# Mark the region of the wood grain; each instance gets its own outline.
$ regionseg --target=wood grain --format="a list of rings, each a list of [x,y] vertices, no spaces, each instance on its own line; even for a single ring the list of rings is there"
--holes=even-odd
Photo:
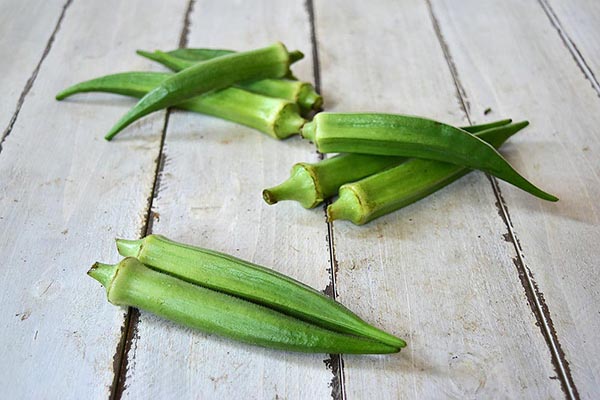
[[[574,1],[556,0],[538,0],[548,17],[572,55],[572,56],[595,90],[600,96],[600,84],[598,80],[600,76],[600,43],[597,39],[600,32],[599,24],[600,18],[600,2],[592,0],[578,0]]]
[[[600,100],[593,90],[544,14],[537,11],[538,5],[520,1],[462,2],[460,6],[452,2],[435,1],[436,11],[470,102],[473,115],[481,115],[483,107],[492,107],[496,116],[506,114],[532,121],[528,134],[516,137],[506,154],[515,167],[541,186],[558,195],[561,200],[555,204],[540,202],[505,184],[499,184],[510,214],[513,227],[529,273],[536,283],[540,298],[544,300],[555,332],[574,383],[573,394],[586,398],[597,398],[600,381],[600,347],[597,339],[600,326],[598,307],[600,300],[598,261],[600,237],[600,210],[597,199],[600,194],[600,162],[596,156],[600,150],[598,128],[600,121]],[[497,57],[508,53],[512,57]],[[465,15],[471,16],[466,24]]]
[[[184,112],[175,112],[170,117],[164,150],[164,166],[154,207],[153,231],[177,240],[221,251],[267,266],[294,277],[318,289],[324,289],[329,282],[326,226],[322,210],[306,211],[293,202],[267,206],[260,197],[262,189],[278,183],[287,177],[292,164],[297,161],[315,161],[318,157],[313,147],[297,138],[284,141],[277,141],[257,131],[227,122]],[[123,398],[160,398],[261,399],[265,398],[316,399],[330,397],[332,374],[323,361],[329,357],[323,354],[307,355],[263,349],[180,327],[141,312],[129,354]],[[298,77],[312,80],[311,49],[308,18],[303,2],[258,1],[247,7],[245,2],[228,3],[216,1],[195,3],[190,21],[188,46],[193,47],[218,47],[242,50],[265,46],[279,39],[291,49],[300,49],[308,56],[293,68]]]
[[[108,304],[104,290],[85,273],[94,261],[115,262],[118,258],[113,241],[116,236],[137,236],[147,214],[147,201],[153,182],[160,135],[164,123],[162,112],[137,123],[111,144],[102,140],[103,133],[134,103],[130,99],[98,95],[80,96],[61,103],[54,100],[54,95],[68,85],[103,74],[131,69],[149,69],[149,63],[135,56],[136,46],[164,46],[177,40],[184,2],[139,1],[76,1],[68,10],[54,43],[22,108],[11,135],[6,138],[0,160],[0,251],[3,261],[0,270],[0,351],[2,355],[0,385],[3,398],[46,398],[69,399],[107,398],[113,378],[113,356],[120,338],[125,310]],[[36,61],[25,69],[30,72]]]
[[[53,32],[61,15],[66,0],[52,0],[40,2],[28,0],[22,1],[6,1],[0,2],[0,51],[3,61],[0,65],[0,77],[2,77],[2,101],[0,101],[0,141],[8,131],[12,119],[19,106],[22,94],[28,84],[28,80],[34,80],[37,67],[43,56]]]
[[[487,178],[482,173],[474,173],[433,196],[360,228],[344,221],[334,223],[334,238],[337,263],[337,288],[340,301],[357,310],[371,322],[407,339],[408,347],[398,356],[368,358],[344,356],[345,391],[348,398],[558,398],[562,396],[560,382],[555,379],[550,353],[529,305],[512,258],[516,256],[513,246],[502,238],[507,231],[494,205],[495,197]],[[316,8],[322,87],[332,111],[366,110],[423,115],[456,124],[465,123],[455,86],[425,3],[420,1],[387,2],[321,1]],[[499,118],[513,115],[494,114]]]

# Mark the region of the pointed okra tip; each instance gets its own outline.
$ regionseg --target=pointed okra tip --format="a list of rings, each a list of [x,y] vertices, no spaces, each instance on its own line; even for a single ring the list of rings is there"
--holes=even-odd
[[[108,290],[112,281],[117,273],[118,265],[104,264],[97,261],[90,269],[87,274],[99,282]]]
[[[312,208],[324,201],[316,186],[314,177],[309,170],[311,166],[303,163],[297,163],[292,169],[291,175],[287,180],[276,186],[263,190],[263,198],[267,204],[271,205],[283,200],[291,200],[299,202],[305,208]]]
[[[366,222],[367,214],[367,210],[364,209],[364,206],[361,202],[359,195],[347,185],[342,185],[339,190],[339,196],[333,203],[328,206],[326,210],[327,215],[327,219],[330,223],[335,220],[348,220],[357,225],[361,225]]]

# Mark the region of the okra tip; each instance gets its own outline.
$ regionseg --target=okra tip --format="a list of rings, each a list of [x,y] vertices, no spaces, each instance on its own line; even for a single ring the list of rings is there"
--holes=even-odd
[[[330,222],[336,220],[348,220],[357,225],[361,225],[365,222],[366,212],[363,205],[360,201],[360,197],[351,189],[343,185],[339,190],[339,195],[338,199],[328,206],[326,212],[328,221]]]
[[[274,129],[275,134],[278,139],[284,139],[299,133],[302,127],[307,121],[300,115],[298,107],[295,103],[287,103],[281,110],[274,124]]]
[[[300,163],[292,167],[292,172],[290,176],[287,180],[276,186],[263,190],[263,198],[267,204],[272,205],[284,200],[293,200],[297,201],[305,208],[313,208],[323,200],[319,194],[315,185],[314,179],[304,164]]]
[[[316,131],[316,125],[314,121],[314,120],[303,125],[301,132],[301,136],[306,139],[314,142]]]
[[[104,264],[97,261],[90,269],[87,274],[99,282],[108,290],[110,283],[113,279],[117,272],[118,265]]]
[[[300,90],[298,97],[298,103],[300,107],[303,111],[318,110],[322,109],[323,105],[323,97],[315,91],[314,87],[310,84],[305,84]]]
[[[289,52],[289,56],[290,64],[291,64],[304,58],[304,54],[302,52],[298,50],[294,50],[294,51]]]
[[[116,244],[119,254],[125,257],[138,257],[138,256],[143,244],[143,239],[137,240],[116,239]]]

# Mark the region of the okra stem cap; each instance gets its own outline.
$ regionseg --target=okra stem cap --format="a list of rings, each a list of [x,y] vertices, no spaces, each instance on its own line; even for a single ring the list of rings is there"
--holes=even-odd
[[[135,257],[137,258],[141,250],[143,243],[143,239],[137,240],[116,239],[116,243],[119,254],[125,257]]]
[[[319,194],[316,187],[313,175],[309,171],[310,166],[300,163],[293,167],[290,177],[281,184],[274,187],[263,190],[263,198],[267,204],[271,205],[283,200],[293,200],[297,201],[305,208],[312,208],[323,200]]]
[[[99,282],[105,287],[108,293],[110,285],[115,276],[117,272],[118,265],[105,264],[98,262],[96,262],[87,273],[91,277]]]

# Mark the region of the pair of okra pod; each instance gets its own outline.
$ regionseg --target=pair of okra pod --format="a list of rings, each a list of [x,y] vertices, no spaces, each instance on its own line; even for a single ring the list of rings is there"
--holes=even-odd
[[[395,353],[407,345],[404,341],[369,324],[340,304],[317,291],[291,278],[269,269],[220,253],[174,242],[160,235],[150,235],[140,240],[117,240],[118,251],[125,259],[116,265],[96,263],[87,273],[106,287],[108,301],[116,305],[133,306],[187,326],[251,344],[285,350],[305,352],[364,354],[378,354]]]
[[[191,95],[177,88],[173,81],[186,87],[186,92],[192,92],[186,86],[194,85],[193,79],[175,74],[156,72],[125,72],[104,76],[74,85],[60,92],[55,98],[62,100],[74,94],[88,92],[105,92],[125,95],[145,99],[147,95],[156,91],[169,92],[169,104],[179,108],[213,116],[251,127],[278,139],[283,139],[298,133],[306,121],[302,116],[321,107],[323,103],[322,97],[316,93],[312,85],[308,83],[290,79],[264,79],[246,82],[219,90],[209,90],[210,85],[203,81],[203,86],[195,92],[203,95]],[[139,54],[162,63],[176,71],[198,64],[202,68],[195,68],[195,78],[201,80],[210,80],[212,76],[217,73],[222,64],[252,64],[254,59],[262,56],[265,52],[255,52],[244,58],[232,51],[219,49],[178,49],[167,53],[138,51]],[[292,51],[288,56],[290,63],[302,58],[302,53]],[[280,46],[274,44],[268,52],[281,51]],[[117,132],[111,132],[105,137],[110,141]],[[237,81],[238,77],[233,76],[229,81]]]

